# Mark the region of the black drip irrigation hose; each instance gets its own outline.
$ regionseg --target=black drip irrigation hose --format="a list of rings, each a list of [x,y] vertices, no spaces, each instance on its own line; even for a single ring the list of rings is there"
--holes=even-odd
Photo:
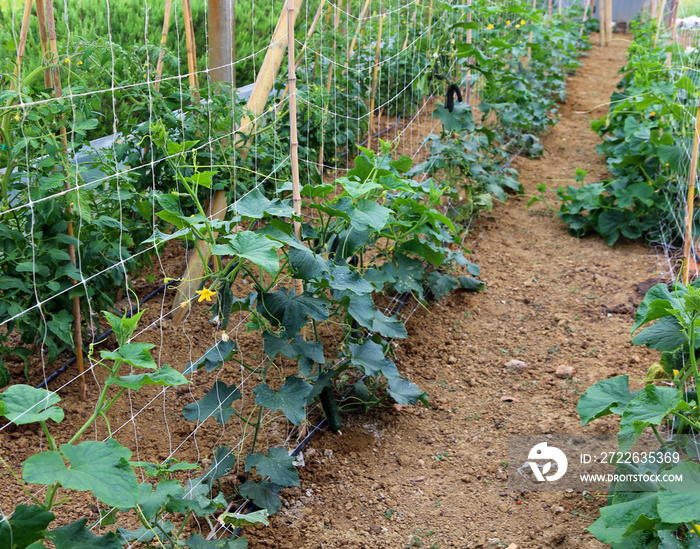
[[[323,417],[311,428],[309,432],[289,454],[290,456],[295,457],[305,448],[315,435],[321,431],[327,422],[327,418]],[[411,292],[404,292],[399,299],[399,304],[396,311],[397,316],[400,313],[411,295]],[[257,506],[250,500],[247,501],[241,510],[241,514],[245,514],[258,510]],[[343,404],[348,398],[354,394],[354,388],[350,388],[339,402]],[[229,539],[236,539],[240,537],[242,529],[239,526],[229,537]],[[360,380],[361,381],[367,378],[365,374]]]

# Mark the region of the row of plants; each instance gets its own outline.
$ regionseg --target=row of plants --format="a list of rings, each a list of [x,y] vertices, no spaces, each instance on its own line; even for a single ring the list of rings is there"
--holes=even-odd
[[[0,526],[0,540],[11,539],[17,549],[45,547],[45,540],[67,549],[84,543],[115,548],[126,542],[139,542],[151,547],[246,547],[246,540],[208,540],[187,530],[191,516],[241,526],[262,523],[281,506],[280,491],[300,483],[293,459],[285,447],[259,449],[262,429],[279,419],[300,427],[307,419],[307,407],[318,400],[332,431],[340,430],[343,411],[377,405],[390,399],[400,404],[428,403],[425,392],[400,374],[392,356],[391,339],[407,337],[406,327],[397,315],[384,313],[377,305],[380,294],[411,294],[422,302],[429,296],[437,298],[457,289],[480,290],[479,268],[468,261],[461,243],[463,228],[442,212],[448,202],[478,209],[477,197],[454,194],[458,175],[445,176],[433,167],[415,173],[408,157],[393,158],[391,145],[383,142],[378,153],[362,148],[349,171],[332,183],[322,183],[318,177],[304,181],[302,207],[315,215],[301,218],[292,207],[291,190],[277,155],[264,147],[287,147],[284,116],[270,111],[271,133],[245,137],[251,155],[233,166],[226,156],[239,154],[232,143],[201,147],[218,115],[231,110],[223,89],[220,104],[193,104],[186,118],[163,116],[156,125],[139,125],[137,137],[126,136],[112,154],[134,155],[133,163],[151,160],[142,170],[155,184],[141,187],[149,193],[146,207],[133,206],[138,214],[153,221],[152,235],[138,244],[160,246],[174,240],[207,242],[214,256],[199,284],[198,295],[211,303],[212,320],[225,331],[221,339],[181,373],[167,366],[158,366],[149,355],[153,345],[130,341],[141,313],[131,318],[104,312],[120,344],[116,350],[99,352],[107,376],[93,414],[59,447],[52,423],[64,419],[57,394],[25,385],[13,385],[0,395],[0,413],[17,425],[39,422],[49,448],[26,459],[20,472],[9,470],[33,504],[19,506]],[[230,360],[260,379],[256,386],[236,387],[217,380],[204,397],[182,409],[185,419],[202,423],[213,419],[223,425],[234,416],[253,432],[253,445],[233,450],[223,446],[214,449],[214,463],[198,477],[190,477],[199,466],[172,460],[157,464],[130,461],[133,453],[114,439],[81,442],[82,435],[99,421],[111,435],[108,412],[115,402],[146,386],[183,386],[195,370],[214,371]],[[477,127],[470,110],[455,105],[435,111],[446,127],[442,136],[475,156],[463,161],[464,186],[482,184],[490,176],[515,181],[506,165],[507,143],[498,125]],[[110,509],[97,523],[88,525],[86,518],[52,529],[58,507],[66,505],[62,490],[89,491]],[[266,357],[262,364],[249,364],[226,333],[233,314],[244,313],[247,330],[260,337]],[[494,87],[509,69],[487,71],[486,64],[501,65],[488,54],[455,40],[444,55],[455,58],[460,69],[482,63],[485,79]],[[232,187],[230,215],[222,221],[208,219],[204,206],[211,190]],[[89,184],[67,198],[82,215],[104,193],[102,181],[91,198]],[[246,474],[231,494],[221,491],[219,480],[237,469],[240,462]],[[81,181],[81,171],[66,161],[60,169],[38,174],[41,183],[68,173]],[[141,523],[134,531],[120,527],[100,538],[90,530],[115,523],[119,518]],[[232,503],[251,500],[259,511],[244,514],[221,511]],[[456,25],[447,28],[457,34],[466,29],[466,14],[459,10]],[[502,199],[502,186],[518,189],[516,182],[484,189]],[[488,144],[499,144],[503,150],[488,161]],[[535,139],[524,137],[523,125],[517,143],[532,148]],[[486,139],[473,150],[468,149],[474,132]],[[242,296],[234,290],[243,279],[251,291]],[[41,138],[29,141],[42,148],[58,142]],[[252,175],[249,186],[237,176],[248,167]],[[280,356],[291,360],[293,371],[280,367]],[[440,154],[440,141],[432,140],[431,154]],[[141,181],[138,172],[130,171],[135,190]],[[66,157],[59,147],[45,159]],[[535,25],[542,15],[524,9]],[[558,68],[561,81],[574,66]],[[82,138],[73,124],[71,143]],[[38,495],[28,484],[46,486]],[[139,484],[136,471],[150,477]],[[295,221],[301,224],[299,238],[293,228]],[[27,143],[9,149],[23,151]],[[33,206],[50,202],[42,197]],[[354,394],[349,401],[336,396]],[[527,133],[540,129],[534,122]],[[491,11],[494,20],[504,13]]]
[[[605,155],[610,178],[599,182],[558,188],[557,193],[560,204],[560,216],[577,237],[595,231],[611,246],[622,236],[631,239],[642,238],[669,246],[677,246],[682,242],[685,224],[683,198],[687,183],[696,113],[698,74],[693,68],[696,62],[693,51],[686,52],[679,44],[665,44],[661,39],[655,47],[656,25],[652,22],[639,20],[636,24],[634,40],[628,50],[628,62],[623,71],[623,76],[611,98],[608,115],[592,123],[592,128],[603,140],[597,150]],[[582,181],[586,174],[580,171],[576,178]],[[693,228],[699,229],[697,216]]]

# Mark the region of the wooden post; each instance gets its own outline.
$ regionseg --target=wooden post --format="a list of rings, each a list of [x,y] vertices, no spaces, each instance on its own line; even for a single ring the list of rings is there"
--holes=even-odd
[[[55,20],[53,10],[53,0],[46,0],[45,13],[47,22],[49,46],[52,57],[51,73],[54,96],[59,99],[62,95],[62,89],[59,66]],[[82,400],[87,400],[88,396],[84,372],[83,349],[80,303],[80,299],[77,295],[73,300],[74,332],[74,339],[79,378],[80,396]],[[77,268],[75,249],[74,244],[68,244],[68,253],[73,266]],[[61,127],[60,132],[64,152],[67,148],[66,131],[65,127]],[[67,232],[69,237],[73,238],[74,234],[72,221],[69,221]],[[67,176],[64,180],[65,189],[70,191],[72,187]],[[71,214],[73,209],[69,206],[66,211]],[[73,284],[77,284],[77,280],[73,280]]]
[[[552,15],[552,0],[548,0],[548,25],[552,24],[551,23]]]
[[[665,9],[666,0],[660,0],[657,15],[656,27],[656,31],[654,39],[654,47],[656,48],[662,25],[663,14]]]
[[[687,210],[684,243],[683,284],[687,286],[689,281],[689,265],[691,261],[692,236],[694,209],[695,188],[698,166],[698,149],[700,142],[700,101],[697,109],[694,130],[693,148],[691,155],[691,162],[688,177],[688,187]]]
[[[352,56],[357,40],[357,38],[361,30],[364,23],[365,16],[371,0],[365,0],[365,2],[362,9],[357,23],[355,32],[352,39],[350,46],[348,50],[348,62]]]
[[[288,15],[287,20],[288,44],[288,75],[289,99],[290,141],[290,154],[292,181],[293,206],[297,215],[301,216],[301,206],[300,183],[298,161],[297,108],[294,27],[294,22],[296,18],[294,7],[292,0],[287,0]],[[304,292],[303,283],[301,279],[295,279],[295,295],[299,296]],[[301,241],[301,224],[299,220],[294,220],[293,225],[296,237]]]
[[[564,0],[558,0],[558,13],[561,17],[562,11],[562,1]]]
[[[606,11],[607,15],[606,20],[606,24],[607,42],[609,45],[612,41],[613,37],[612,38],[613,30],[612,26],[613,20],[613,0],[606,0]]]
[[[680,0],[674,0],[672,12],[669,25],[671,29],[671,38],[674,43],[677,39],[677,32],[676,28],[678,12],[679,8]]]
[[[162,31],[161,42],[160,42],[162,50],[159,54],[156,70],[155,86],[155,92],[159,91],[161,78],[163,70],[163,60],[165,52],[164,48],[166,45],[169,28],[172,5],[172,0],[165,0],[165,10]]]
[[[199,100],[196,48],[193,26],[191,7],[190,0],[182,0],[183,4],[183,13],[185,25],[185,29],[187,48],[187,53],[189,77],[189,82],[191,90],[193,90],[195,101]]]
[[[376,91],[378,78],[380,51],[381,53],[381,41],[383,28],[384,12],[384,6],[382,5],[380,9],[379,26],[375,51],[375,62],[373,74],[373,79],[370,100],[370,106],[368,128],[368,134],[367,148],[371,150],[372,144],[373,121],[376,96]]]
[[[247,109],[252,112],[254,117],[259,115],[263,112],[275,79],[281,65],[287,45],[287,19],[289,11],[285,4],[282,9],[279,19],[255,83],[254,88],[247,104]],[[189,308],[191,299],[204,273],[205,264],[211,253],[208,244],[199,240],[196,244],[199,251],[192,249],[188,256],[188,266],[183,276],[183,280],[173,301],[173,319],[175,323],[181,322]],[[211,219],[223,219],[227,211],[226,191],[218,190],[210,202],[208,214]],[[239,133],[248,134],[254,130],[255,118],[243,117],[240,124]],[[295,9],[292,13],[296,18],[303,0],[293,0]],[[241,149],[241,154],[245,157],[246,152],[243,141],[239,140],[234,144]],[[204,260],[204,264],[200,258],[200,253]]]
[[[605,9],[606,0],[598,0],[598,9],[599,31],[599,43],[600,47],[605,47],[606,31],[605,33],[606,7]]]

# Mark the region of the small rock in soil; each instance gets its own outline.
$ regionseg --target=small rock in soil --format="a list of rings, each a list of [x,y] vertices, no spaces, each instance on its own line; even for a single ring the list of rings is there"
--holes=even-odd
[[[565,379],[573,375],[575,370],[573,366],[565,365],[561,365],[557,367],[555,372],[555,376],[559,378]]]
[[[507,368],[513,369],[519,372],[521,372],[526,369],[528,365],[524,362],[519,360],[513,359],[503,365]]]

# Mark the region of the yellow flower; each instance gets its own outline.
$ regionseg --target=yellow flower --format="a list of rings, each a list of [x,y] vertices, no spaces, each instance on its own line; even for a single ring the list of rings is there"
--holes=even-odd
[[[71,62],[69,58],[67,56],[64,61],[66,64],[70,64]]]
[[[189,304],[190,303],[189,300],[185,300],[187,301],[183,301],[180,306],[182,308],[186,308]]]
[[[83,61],[82,60],[78,60],[78,65],[82,65],[83,63]]]
[[[491,30],[495,27],[494,26],[493,24],[489,24],[487,27],[487,30]]]
[[[679,371],[680,370],[673,369],[673,373],[674,377],[678,375]]]
[[[653,110],[650,114],[650,116],[655,116],[656,114],[655,110],[654,112]]]
[[[516,28],[520,28],[521,25],[520,24],[516,24],[515,27]]]
[[[19,122],[21,118],[19,113],[17,113],[14,117],[15,121],[18,121]]]
[[[507,20],[506,24],[507,26],[511,25],[511,20]]]
[[[212,297],[216,296],[216,292],[210,290],[206,288],[202,289],[204,290],[197,290],[196,293],[200,295],[198,302],[201,302],[205,300],[210,302],[212,299]]]
[[[523,19],[521,19],[520,24],[522,26],[524,26],[526,23],[527,22]]]

